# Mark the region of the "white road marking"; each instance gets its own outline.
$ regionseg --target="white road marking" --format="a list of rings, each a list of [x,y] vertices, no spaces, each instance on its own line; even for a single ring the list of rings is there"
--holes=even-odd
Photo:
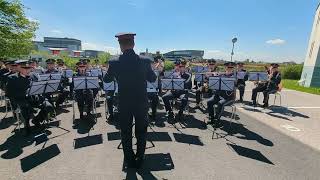
[[[299,107],[286,107],[289,109],[320,109],[320,107],[312,107],[303,106]]]
[[[302,131],[300,129],[291,125],[285,124],[286,125],[282,125],[280,126],[288,130],[293,132],[297,132]]]

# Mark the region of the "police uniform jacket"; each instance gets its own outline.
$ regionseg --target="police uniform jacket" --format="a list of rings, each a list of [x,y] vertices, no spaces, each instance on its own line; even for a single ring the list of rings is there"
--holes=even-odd
[[[135,106],[139,105],[143,106],[147,106],[148,101],[147,96],[147,91],[146,89],[147,85],[147,81],[152,82],[156,81],[156,75],[152,69],[151,64],[152,60],[147,57],[137,55],[134,50],[130,49],[123,52],[123,54],[109,61],[109,68],[104,78],[104,82],[112,82],[115,77],[118,83],[119,93],[119,106]]]

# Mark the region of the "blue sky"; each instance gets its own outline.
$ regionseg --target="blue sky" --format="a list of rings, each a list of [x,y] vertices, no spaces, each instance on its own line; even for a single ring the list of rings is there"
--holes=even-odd
[[[205,50],[205,58],[217,58],[230,59],[230,53],[232,45],[231,40],[234,36],[239,39],[235,46],[235,60],[252,59],[273,62],[290,61],[303,62],[304,60],[312,27],[315,11],[319,2],[318,0],[93,0],[89,1],[79,0],[53,0],[49,1],[21,0],[26,7],[26,14],[30,19],[39,21],[40,25],[36,39],[42,41],[44,36],[65,37],[79,38],[82,42],[83,49],[95,49],[108,51],[114,54],[120,51],[114,35],[118,32],[136,32],[136,51],[143,51],[147,48],[152,52],[156,51],[167,52],[171,50],[190,49]]]

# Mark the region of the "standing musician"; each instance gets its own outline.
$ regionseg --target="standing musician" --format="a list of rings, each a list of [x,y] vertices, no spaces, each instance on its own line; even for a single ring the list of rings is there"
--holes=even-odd
[[[135,44],[133,39],[136,34],[130,33],[121,33],[114,36],[117,37],[123,54],[109,62],[109,68],[104,79],[105,82],[111,82],[115,77],[117,81],[119,89],[119,109],[121,136],[125,162],[129,168],[140,168],[144,160],[144,156],[146,144],[146,136],[148,123],[147,120],[148,103],[147,92],[147,85],[146,81],[153,82],[156,80],[156,76],[151,67],[151,62],[152,60],[147,57],[137,55],[133,49]],[[132,134],[133,116],[135,120],[135,136],[137,139],[137,152],[135,154],[132,148]]]
[[[248,74],[245,72],[247,72],[244,68],[244,63],[240,62],[238,62],[237,65],[237,72],[244,72],[246,73],[244,77],[244,79],[237,79],[236,87],[239,89],[240,99],[241,104],[243,102],[243,98],[245,90],[246,83],[244,82],[248,80]]]
[[[196,107],[199,107],[201,99],[201,94],[205,93],[209,93],[210,96],[212,96],[212,89],[211,91],[208,87],[208,78],[216,73],[217,69],[216,61],[213,59],[209,59],[208,62],[207,67],[208,65],[209,71],[207,72],[205,72],[205,82],[202,82],[196,91]],[[199,82],[194,82],[197,83]]]
[[[256,100],[258,91],[259,92],[263,92],[264,97],[263,104],[264,102],[263,107],[266,108],[270,105],[268,103],[269,99],[269,95],[274,93],[278,90],[278,86],[281,82],[281,75],[278,68],[280,66],[276,63],[272,63],[270,67],[268,73],[269,71],[269,80],[266,82],[262,83],[258,83],[257,87],[252,90],[252,105],[256,106],[257,105]]]
[[[233,91],[219,90],[221,91],[216,91],[214,95],[207,101],[207,105],[209,114],[209,124],[221,125],[221,123],[220,119],[222,114],[224,110],[224,106],[232,100],[234,100],[235,96],[235,92]],[[234,77],[234,69],[235,63],[233,62],[228,62],[224,64],[226,73],[224,74],[219,75],[222,77]],[[214,105],[217,105],[217,107],[215,111],[214,110]]]
[[[48,113],[53,111],[52,105],[46,100],[40,97],[33,97],[27,96],[27,89],[30,87],[31,83],[29,76],[29,74],[32,68],[29,64],[27,60],[21,60],[17,61],[18,66],[18,73],[10,75],[8,78],[8,81],[6,89],[6,93],[11,102],[13,109],[20,107],[21,112],[23,119],[24,117],[26,134],[27,136],[30,132],[30,126],[29,122],[32,117],[33,113],[33,108],[39,108],[41,109],[37,116],[33,117],[32,123],[37,127],[39,127],[41,122],[46,119]]]
[[[173,122],[175,118],[174,119],[174,114],[171,105],[170,100],[172,100],[179,97],[183,100],[181,100],[181,105],[179,109],[178,116],[177,116],[178,121],[182,121],[183,111],[187,105],[188,99],[188,89],[191,89],[192,85],[191,76],[191,74],[187,73],[185,68],[186,62],[187,61],[182,61],[178,68],[175,68],[175,72],[176,71],[174,76],[185,79],[185,83],[184,81],[185,86],[185,90],[173,90],[167,91],[167,93],[162,96],[163,101],[167,112],[168,120],[169,122]]]
[[[87,117],[91,117],[92,116],[91,112],[93,109],[93,102],[94,100],[93,91],[89,89],[85,90],[75,90],[75,99],[77,102],[80,115],[80,119],[83,119],[84,117],[83,112],[84,114],[84,108],[86,104],[87,106],[86,113]],[[73,77],[77,77],[86,76],[86,69],[87,65],[85,61],[81,61],[77,63],[77,74]]]

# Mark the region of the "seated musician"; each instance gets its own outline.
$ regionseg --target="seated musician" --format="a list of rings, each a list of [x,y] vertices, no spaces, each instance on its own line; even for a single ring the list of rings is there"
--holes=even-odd
[[[47,69],[45,70],[45,74],[59,73],[59,72],[56,68],[56,60],[54,59],[47,59],[46,61]]]
[[[216,92],[215,93],[207,102],[208,111],[209,115],[209,124],[221,125],[220,119],[222,114],[224,110],[224,106],[235,98],[235,93],[236,92],[232,91],[221,90]],[[231,62],[228,62],[224,64],[225,68],[225,74],[219,75],[222,77],[234,77],[234,69],[235,63]],[[214,110],[214,105],[218,105],[217,106],[216,110]]]
[[[39,66],[38,62],[35,58],[31,58],[29,62],[31,67],[32,67],[32,71],[34,71],[40,74],[44,73],[46,71],[40,66]]]
[[[61,104],[65,101],[68,96],[70,92],[63,89],[67,86],[68,86],[69,82],[68,78],[64,77],[62,77],[61,82],[61,84],[59,88],[59,92],[58,97],[56,101],[55,107],[58,109],[60,108]],[[57,71],[62,74],[64,70],[68,69],[67,68],[64,63],[63,59],[57,59]]]
[[[248,75],[247,73],[244,77],[244,79],[237,79],[236,87],[239,89],[240,98],[240,102],[243,102],[243,98],[245,90],[246,83],[244,82],[248,80]],[[246,72],[244,73],[248,72],[244,69],[244,63],[240,62],[238,62],[237,65],[237,72]]]
[[[147,95],[148,93],[148,98],[151,104],[150,103],[151,107],[150,105],[152,111],[150,116],[152,121],[155,121],[156,119],[157,105],[158,107],[159,101],[158,93],[154,92],[148,92]],[[155,58],[152,64],[151,63],[152,68],[154,71],[158,71],[159,73],[163,71],[164,67],[162,65],[159,61],[159,60]]]
[[[88,117],[90,117],[92,116],[91,112],[93,109],[93,102],[94,100],[93,91],[88,89],[89,90],[75,90],[75,99],[77,102],[80,115],[80,119],[83,119],[84,117],[83,112],[84,114],[84,109],[85,105],[87,106],[86,113]],[[87,65],[85,61],[81,61],[77,63],[77,74],[74,76],[77,77],[86,76],[86,69]]]
[[[258,91],[259,92],[263,92],[264,97],[263,102],[263,107],[268,107],[269,95],[275,93],[278,89],[278,85],[280,84],[281,80],[281,75],[278,68],[279,66],[278,64],[274,63],[273,64],[272,63],[268,72],[269,74],[269,80],[266,82],[262,82],[258,83],[257,87],[255,87],[252,91],[252,105],[255,106],[257,105],[257,101],[256,100]]]
[[[179,97],[183,100],[181,100],[181,105],[179,109],[178,115],[178,119],[179,121],[182,120],[183,111],[187,105],[188,99],[188,90],[186,89],[191,89],[192,83],[191,78],[191,74],[190,74],[185,71],[185,67],[186,63],[184,60],[179,66],[179,68],[175,68],[176,73],[173,75],[179,78],[185,79],[185,90],[171,90],[167,92],[162,97],[164,103],[168,118],[168,121],[172,122],[174,119],[174,114],[171,105],[170,100],[172,100]]]
[[[48,113],[53,111],[53,106],[46,100],[40,97],[36,96],[27,96],[27,89],[30,88],[31,80],[30,82],[29,74],[32,68],[28,63],[27,60],[20,60],[16,62],[19,64],[18,69],[19,72],[15,74],[9,76],[7,85],[6,90],[7,95],[11,102],[12,106],[15,111],[19,105],[21,112],[22,116],[24,119],[26,134],[30,134],[30,126],[29,122],[33,115],[33,108],[39,108],[41,109],[37,116],[33,118],[32,123],[37,127],[39,127],[41,122],[47,118]]]
[[[206,82],[200,82],[203,83],[199,85],[197,90],[196,91],[196,108],[198,108],[201,100],[201,94],[205,93],[209,93],[210,96],[212,96],[212,90],[208,89],[208,78],[214,74],[212,73],[215,73],[217,69],[216,61],[214,59],[210,59],[209,61],[208,59],[208,64],[209,71],[206,73],[204,81]],[[199,82],[194,82],[197,83]]]

